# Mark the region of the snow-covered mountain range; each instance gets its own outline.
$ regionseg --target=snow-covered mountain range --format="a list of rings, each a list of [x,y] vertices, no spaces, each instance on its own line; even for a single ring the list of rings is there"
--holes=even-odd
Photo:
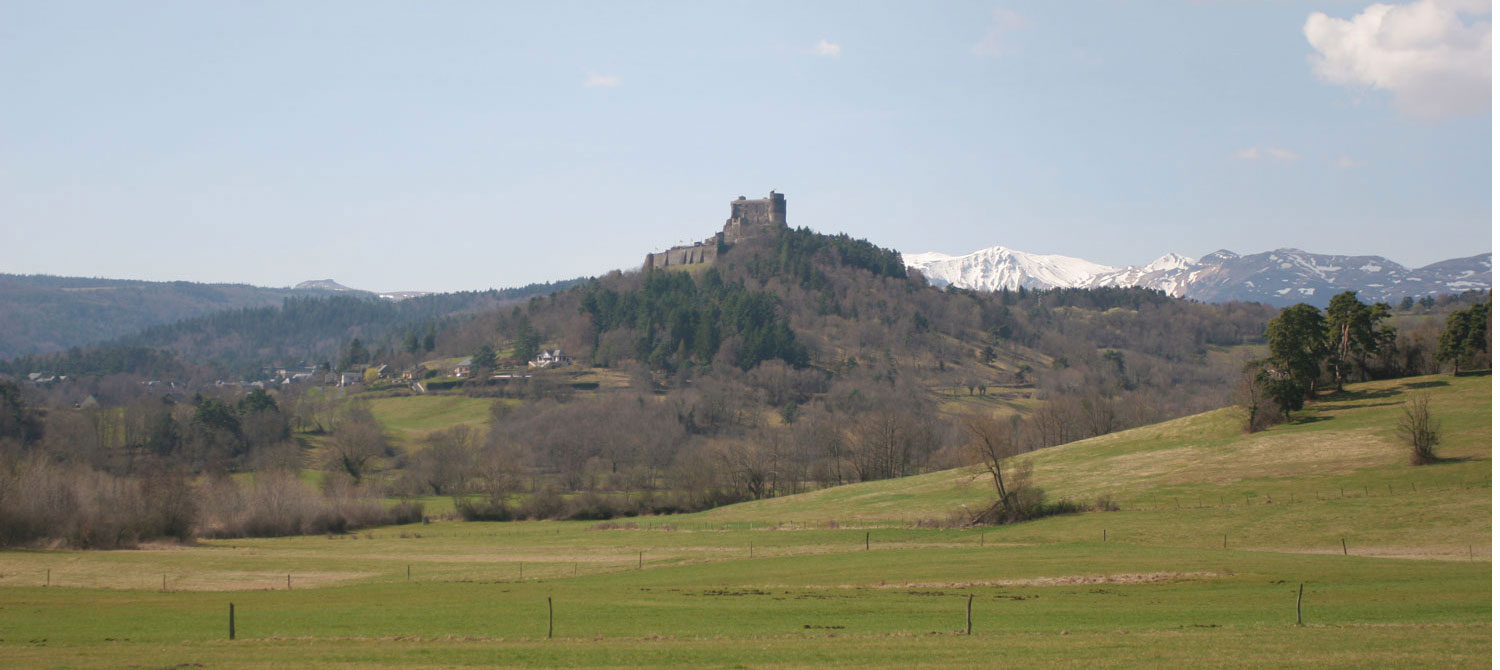
[[[1170,295],[1209,302],[1253,301],[1282,306],[1303,302],[1323,306],[1334,294],[1355,289],[1363,300],[1395,302],[1405,298],[1491,288],[1491,253],[1439,262],[1412,270],[1383,257],[1314,254],[1296,249],[1282,249],[1244,256],[1223,249],[1196,260],[1170,252],[1146,265],[1117,268],[1067,256],[1032,254],[997,246],[958,256],[932,252],[904,255],[906,266],[921,271],[931,284],[981,290],[1116,287],[1142,287],[1160,290]]]

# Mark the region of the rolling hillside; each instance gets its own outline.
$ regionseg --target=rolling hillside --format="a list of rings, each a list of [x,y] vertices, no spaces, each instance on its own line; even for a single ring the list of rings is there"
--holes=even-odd
[[[1490,565],[1490,378],[1420,378],[1359,385],[1300,414],[1295,422],[1250,437],[1240,433],[1227,409],[1035,452],[1036,480],[1057,495],[1114,495],[1124,508],[1001,527],[958,528],[919,523],[986,499],[987,485],[964,469],[839,488],[691,514],[606,522],[435,522],[340,535],[208,541],[127,551],[17,551],[0,553],[1,626],[7,631],[0,662],[13,667],[454,667],[654,667],[685,664],[718,667],[993,667],[998,657],[1017,664],[1092,667],[1488,667],[1491,652]],[[1427,393],[1444,427],[1446,462],[1419,468],[1408,466],[1389,429],[1406,398]],[[227,603],[238,605],[238,638],[224,640]]]
[[[1340,538],[1345,538],[1352,554],[1455,558],[1467,555],[1469,544],[1487,556],[1490,542],[1491,378],[1431,376],[1352,385],[1346,393],[1312,403],[1294,421],[1251,436],[1241,432],[1236,408],[1223,409],[1038,451],[1024,457],[1034,464],[1034,481],[1051,497],[1090,501],[1109,495],[1123,511],[1058,517],[996,531],[1009,541],[1042,542],[1100,535],[1107,527],[1111,540],[1178,546],[1214,546],[1324,552],[1341,551]],[[883,524],[945,519],[965,505],[977,511],[994,495],[982,468],[963,468],[892,480],[855,484],[798,495],[734,505],[705,513],[705,518],[723,522],[768,522]],[[1426,393],[1442,426],[1441,464],[1411,467],[1394,431],[1405,400]]]

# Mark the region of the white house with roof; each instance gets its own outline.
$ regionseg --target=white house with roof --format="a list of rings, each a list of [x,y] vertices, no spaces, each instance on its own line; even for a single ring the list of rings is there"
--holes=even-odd
[[[545,350],[538,354],[536,358],[528,363],[528,368],[537,369],[545,369],[551,367],[557,367],[566,365],[571,363],[572,359],[564,354],[561,349],[553,349],[551,350]]]

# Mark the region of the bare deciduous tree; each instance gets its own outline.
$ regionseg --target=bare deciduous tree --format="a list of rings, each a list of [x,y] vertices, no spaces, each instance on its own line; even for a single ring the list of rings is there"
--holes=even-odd
[[[331,466],[346,473],[356,482],[360,482],[376,458],[386,454],[387,444],[379,425],[368,407],[362,403],[355,403],[342,412],[327,444],[329,450],[328,459]]]
[[[1425,395],[1417,395],[1405,404],[1402,415],[1398,420],[1398,433],[1411,450],[1409,462],[1413,465],[1423,465],[1435,462],[1439,459],[1435,453],[1435,448],[1440,442],[1440,424],[1431,414],[1429,406],[1429,397]]]
[[[970,520],[976,522],[989,518],[1008,518],[1014,515],[1020,487],[1015,486],[1016,482],[1007,488],[1006,479],[1012,458],[1028,450],[1023,427],[1018,417],[1002,420],[987,416],[969,416],[964,419],[963,423],[971,438],[970,443],[971,448],[990,474],[997,493],[996,503]]]

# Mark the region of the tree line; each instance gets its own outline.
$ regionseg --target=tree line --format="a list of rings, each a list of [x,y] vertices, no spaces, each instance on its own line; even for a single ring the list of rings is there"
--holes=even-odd
[[[1439,336],[1398,338],[1398,329],[1384,323],[1393,315],[1390,305],[1382,303],[1367,304],[1359,301],[1354,291],[1334,295],[1325,311],[1303,303],[1287,307],[1267,323],[1265,332],[1270,356],[1248,362],[1238,390],[1238,401],[1247,411],[1246,428],[1253,431],[1287,419],[1308,400],[1316,397],[1319,388],[1330,384],[1337,393],[1348,381],[1395,377],[1432,372],[1437,364],[1451,363],[1455,375],[1462,369],[1486,365],[1491,329],[1489,300],[1449,313]]]

